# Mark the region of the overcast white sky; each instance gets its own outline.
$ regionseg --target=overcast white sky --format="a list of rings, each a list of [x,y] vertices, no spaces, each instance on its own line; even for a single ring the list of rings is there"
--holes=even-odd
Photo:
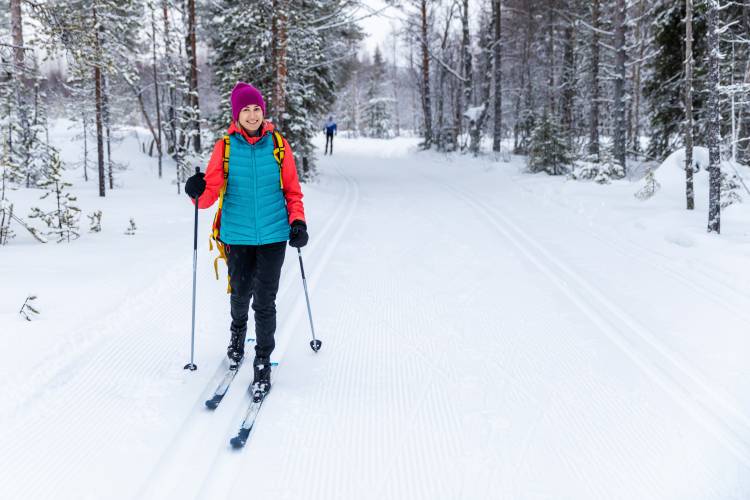
[[[386,3],[382,0],[365,0],[363,3],[373,11],[379,11],[380,9],[387,8],[383,12],[384,16],[372,16],[360,21],[360,23],[368,37],[363,42],[364,47],[371,55],[376,47],[379,44],[385,56],[390,60],[390,50],[386,44],[390,42],[389,38],[392,26],[395,22],[392,17],[398,17],[397,12],[391,7],[386,8]]]

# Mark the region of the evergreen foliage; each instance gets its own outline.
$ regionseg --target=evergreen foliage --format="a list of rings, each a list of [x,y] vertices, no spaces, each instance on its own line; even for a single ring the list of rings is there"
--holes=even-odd
[[[217,133],[223,132],[231,121],[230,93],[237,81],[245,81],[257,87],[264,95],[268,118],[277,125],[294,151],[300,176],[304,180],[314,176],[312,136],[319,128],[319,119],[332,108],[337,87],[335,67],[350,53],[350,43],[362,38],[361,29],[354,23],[337,21],[347,15],[348,2],[334,2],[291,0],[276,3],[256,1],[250,9],[244,3],[228,0],[220,0],[213,3],[208,18],[209,41],[212,48],[211,65],[215,69],[214,81],[221,97],[221,108],[213,123]],[[286,79],[283,83],[284,110],[281,116],[272,116],[272,97],[276,88],[280,61],[275,60],[274,22],[283,23],[286,30],[286,56],[284,60]]]
[[[529,171],[533,173],[544,171],[551,175],[560,175],[568,172],[571,166],[572,158],[567,146],[567,141],[558,123],[552,120],[548,115],[544,115],[540,123],[534,129],[531,136],[527,164]]]
[[[39,199],[45,199],[52,195],[55,203],[55,208],[46,211],[34,206],[29,217],[41,220],[48,228],[44,236],[52,236],[57,238],[57,242],[70,241],[76,239],[80,236],[78,222],[81,210],[74,204],[78,199],[66,190],[73,185],[62,180],[62,164],[58,153],[54,153],[52,166],[46,180],[38,185],[48,191]]]

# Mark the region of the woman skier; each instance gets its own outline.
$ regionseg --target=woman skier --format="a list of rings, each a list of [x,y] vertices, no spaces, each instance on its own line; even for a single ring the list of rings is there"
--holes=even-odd
[[[266,107],[260,91],[248,83],[238,82],[231,93],[232,122],[225,137],[216,142],[205,173],[197,173],[186,180],[185,191],[203,209],[210,207],[219,198],[219,208],[214,221],[213,237],[227,261],[230,292],[231,336],[227,352],[231,364],[238,368],[243,359],[250,301],[254,311],[256,343],[255,347],[253,391],[265,395],[271,388],[271,371],[270,356],[275,346],[276,314],[275,302],[287,240],[293,248],[304,247],[308,241],[302,193],[292,152],[288,143],[265,117]]]

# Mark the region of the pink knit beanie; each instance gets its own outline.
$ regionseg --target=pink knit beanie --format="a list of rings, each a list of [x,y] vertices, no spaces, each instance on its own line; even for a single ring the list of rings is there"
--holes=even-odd
[[[264,100],[259,90],[249,84],[242,82],[238,82],[232,90],[231,97],[232,116],[234,121],[238,120],[239,114],[242,109],[249,105],[257,105],[261,108],[264,115],[266,115],[266,108]]]

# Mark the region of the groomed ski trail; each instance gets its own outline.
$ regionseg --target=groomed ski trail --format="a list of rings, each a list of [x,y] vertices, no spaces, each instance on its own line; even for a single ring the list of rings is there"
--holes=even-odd
[[[221,485],[215,478],[222,475],[223,467],[217,467],[217,462],[237,460],[237,457],[226,457],[226,453],[232,453],[228,441],[236,434],[250,399],[247,389],[252,379],[252,363],[243,363],[221,405],[215,411],[207,411],[205,407],[206,395],[217,380],[212,379],[199,396],[185,420],[138,493],[137,498],[155,499],[168,498],[194,498],[196,492],[206,490],[205,484],[215,485],[220,491]],[[314,298],[315,284],[322,274],[334,248],[345,232],[358,201],[358,185],[349,177],[338,172],[327,180],[344,181],[334,213],[329,216],[320,230],[303,251],[303,257],[307,262],[309,277],[309,285]],[[296,252],[287,254],[277,298],[277,310],[286,312],[278,318],[277,345],[272,359],[280,364],[273,369],[274,380],[284,368],[284,353],[289,343],[307,344],[308,326],[300,322],[301,311],[305,306]],[[244,450],[238,450],[234,453],[251,452],[254,429]],[[182,481],[185,471],[190,471],[191,482]],[[218,492],[209,488],[209,497],[214,497]],[[269,400],[264,406],[270,405],[275,398],[269,394]],[[261,426],[262,411],[255,426]],[[252,359],[252,348],[246,353]],[[223,372],[220,365],[217,374]]]

